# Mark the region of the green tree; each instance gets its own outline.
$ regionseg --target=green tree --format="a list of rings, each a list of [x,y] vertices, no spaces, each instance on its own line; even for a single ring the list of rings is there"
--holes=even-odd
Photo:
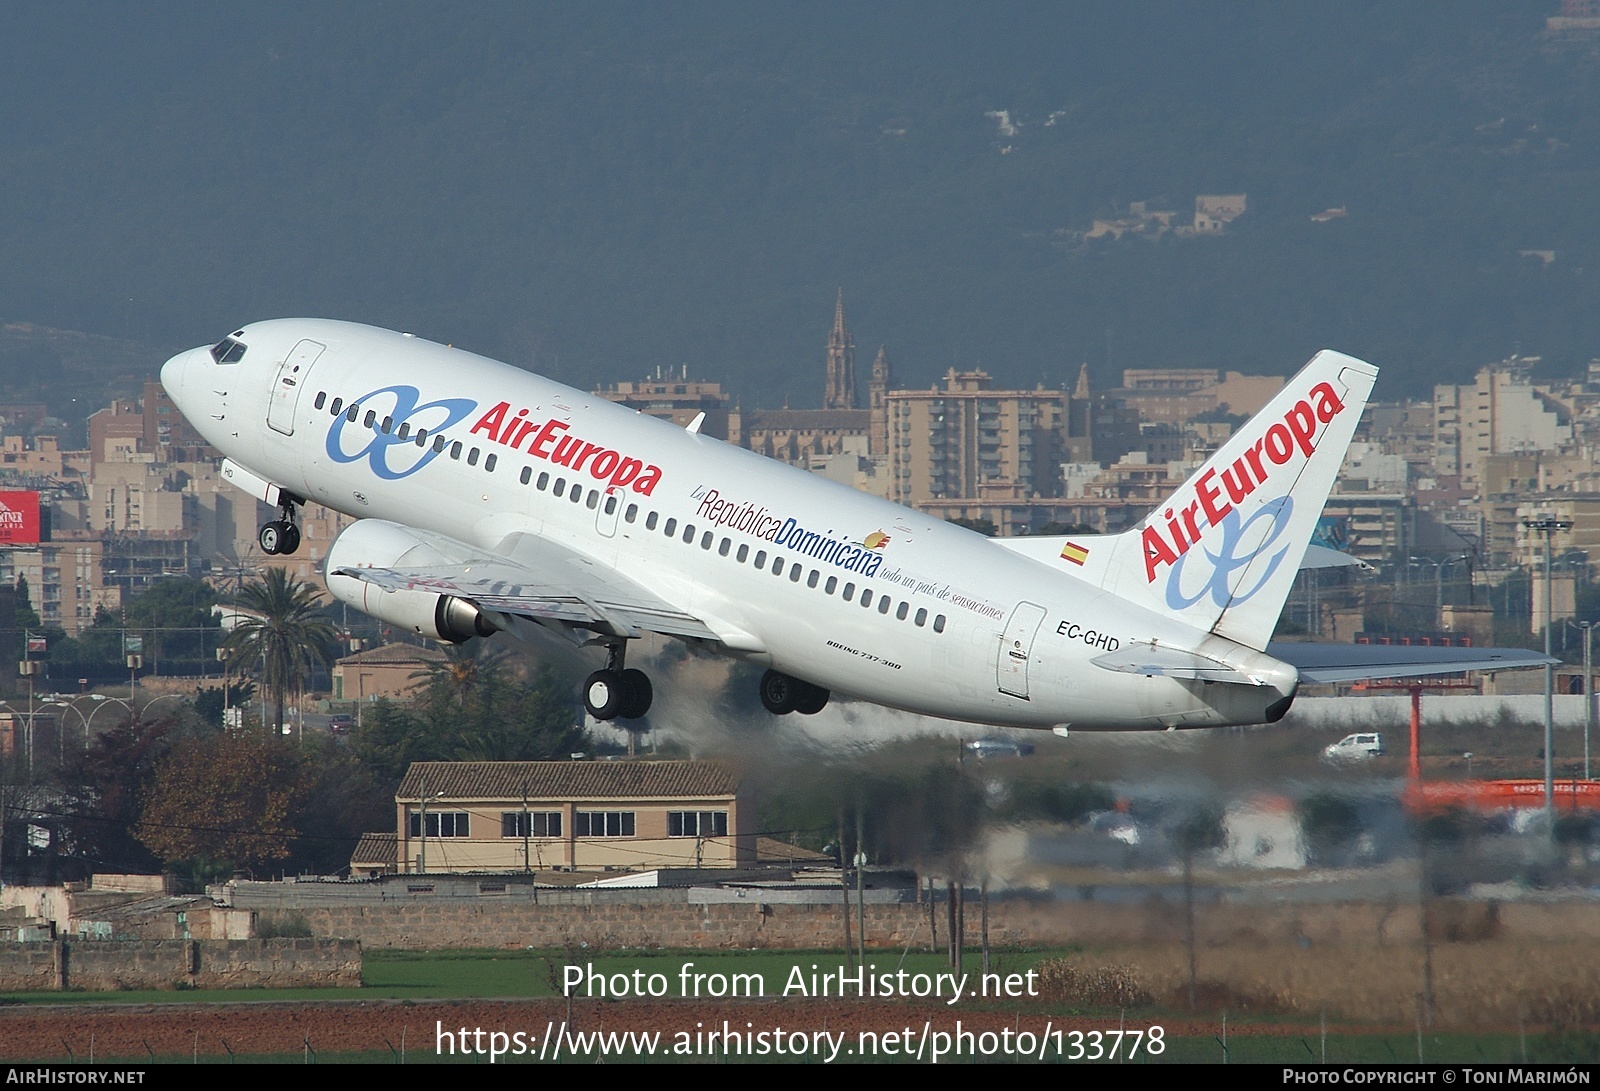
[[[322,617],[317,593],[310,585],[291,578],[281,569],[269,568],[261,581],[244,585],[232,601],[244,613],[223,646],[231,669],[243,672],[256,670],[275,709],[273,724],[276,733],[281,734],[287,696],[314,666],[331,664],[331,647],[336,635],[334,627]]]
[[[363,832],[394,828],[394,783],[383,782],[376,771],[364,765],[357,753],[342,740],[319,734],[295,744],[305,763],[306,782],[292,820],[297,833],[283,867],[301,873],[332,874],[348,867],[352,851]]]
[[[408,705],[379,701],[366,711],[354,742],[358,756],[378,776],[395,784],[412,761],[448,760],[469,761],[539,760],[562,758],[584,745],[574,684],[550,669],[524,680],[489,656],[458,653],[434,670],[418,673],[432,679]]]
[[[219,601],[215,589],[204,580],[188,578],[170,578],[156,581],[146,590],[128,602],[122,619],[106,618],[108,624],[146,635],[146,659],[158,671],[162,662],[176,659],[198,661],[216,650],[220,620],[211,608]]]
[[[176,718],[171,716],[151,721],[127,717],[107,730],[99,731],[88,749],[74,752],[58,778],[65,798],[71,801],[65,834],[65,851],[94,869],[138,872],[151,871],[159,864],[155,856],[133,835],[145,794],[149,791],[156,769],[172,745]]]
[[[288,858],[298,832],[295,819],[306,801],[312,779],[302,752],[279,737],[225,733],[182,740],[157,765],[134,832],[139,841],[167,864],[219,870],[226,864],[257,868]]]
[[[495,674],[503,657],[501,650],[482,640],[474,640],[461,644],[448,644],[441,647],[442,659],[411,673],[410,678],[423,683],[431,699],[445,693],[453,693],[458,708],[464,708],[480,684]]]
[[[548,669],[524,682],[501,670],[492,671],[483,679],[471,701],[460,712],[451,743],[454,760],[473,761],[539,760],[564,758],[582,745],[583,736],[575,687]]]
[[[1025,821],[1042,820],[1068,823],[1080,821],[1093,812],[1109,810],[1115,805],[1114,793],[1101,784],[1063,783],[1052,781],[1023,781],[1013,784],[1007,797],[997,811],[1008,821]]]
[[[25,576],[18,575],[15,582],[16,593],[15,622],[18,628],[39,633],[43,628],[44,623],[32,604],[29,585]]]

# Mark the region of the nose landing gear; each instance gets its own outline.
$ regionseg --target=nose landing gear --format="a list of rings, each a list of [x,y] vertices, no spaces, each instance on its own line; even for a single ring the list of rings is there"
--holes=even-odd
[[[585,681],[583,689],[584,706],[589,715],[597,721],[606,721],[617,718],[626,719],[638,719],[647,714],[653,701],[653,686],[644,671],[624,667],[626,646],[624,641],[608,644],[608,660],[606,668],[591,673]]]
[[[296,552],[301,542],[301,533],[295,521],[296,500],[284,494],[279,505],[279,518],[263,525],[258,532],[258,543],[264,553],[269,555],[292,554]]]

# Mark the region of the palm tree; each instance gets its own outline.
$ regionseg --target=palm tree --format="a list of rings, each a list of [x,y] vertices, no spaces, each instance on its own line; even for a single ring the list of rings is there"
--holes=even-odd
[[[261,581],[242,585],[231,601],[243,613],[224,645],[230,668],[248,670],[259,665],[264,689],[275,701],[275,733],[282,733],[286,696],[312,667],[332,662],[331,646],[337,633],[332,625],[321,617],[319,595],[312,585],[290,578],[282,568],[268,568]]]
[[[505,657],[504,650],[489,644],[484,640],[475,640],[465,644],[442,644],[439,649],[442,653],[441,659],[411,673],[408,678],[423,683],[429,695],[447,693],[452,696],[458,709],[465,709],[469,699],[481,685],[494,679]]]

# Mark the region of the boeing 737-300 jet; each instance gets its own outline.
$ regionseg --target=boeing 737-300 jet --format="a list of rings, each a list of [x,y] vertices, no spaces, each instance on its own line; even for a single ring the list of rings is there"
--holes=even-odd
[[[530,640],[545,629],[604,651],[606,661],[584,682],[583,703],[596,719],[643,717],[652,703],[650,678],[625,664],[629,641],[652,632],[765,666],[759,696],[772,713],[818,713],[835,693],[946,719],[1033,728],[1164,729],[1276,722],[1288,709],[1300,683],[1540,665],[1544,658],[1516,650],[1268,643],[1378,371],[1337,351],[1319,352],[1266,407],[1135,528],[1118,535],[993,539],[699,434],[499,362],[400,333],[336,321],[294,319],[259,322],[167,361],[160,379],[181,412],[224,456],[223,477],[279,511],[259,532],[264,552],[293,553],[300,543],[296,509],[311,500],[357,518],[327,551],[327,587],[341,601],[425,637],[454,643],[502,632]]]

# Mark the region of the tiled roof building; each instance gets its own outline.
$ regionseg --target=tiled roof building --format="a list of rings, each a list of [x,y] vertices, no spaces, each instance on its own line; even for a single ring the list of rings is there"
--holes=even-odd
[[[420,762],[411,764],[395,797],[397,828],[393,858],[400,872],[500,872],[556,869],[599,870],[750,866],[755,860],[755,810],[733,770],[721,763],[707,761],[543,761],[535,762]],[[367,855],[377,858],[385,848],[373,840]]]

